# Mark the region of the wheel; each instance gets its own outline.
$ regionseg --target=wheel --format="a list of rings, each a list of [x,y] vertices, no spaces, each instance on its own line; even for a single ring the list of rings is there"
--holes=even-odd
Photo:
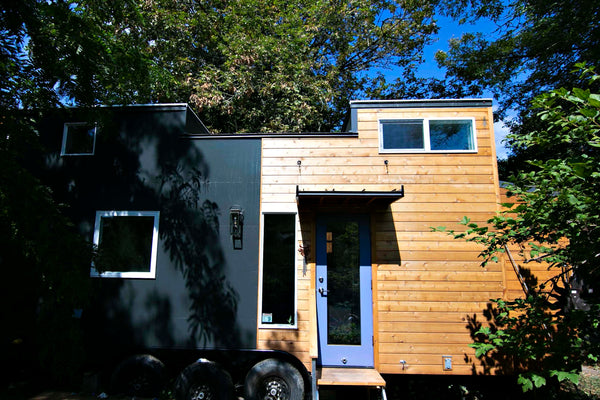
[[[175,384],[176,400],[232,400],[234,391],[231,375],[216,364],[207,360],[199,360],[199,361],[186,367],[179,376]]]
[[[290,363],[276,359],[266,359],[253,366],[246,376],[245,387],[246,400],[304,400],[304,381],[300,372],[293,366]]]
[[[112,376],[111,383],[112,392],[125,394],[129,396],[152,397],[158,395],[163,387],[165,365],[158,359],[150,355],[137,355],[126,359],[119,364]]]

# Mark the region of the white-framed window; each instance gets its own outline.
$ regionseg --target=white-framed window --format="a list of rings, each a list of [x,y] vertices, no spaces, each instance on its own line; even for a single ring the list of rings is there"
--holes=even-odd
[[[85,122],[69,122],[64,124],[61,152],[61,156],[75,156],[94,155],[95,147],[97,128],[96,124],[92,124]]]
[[[261,271],[259,285],[259,328],[297,328],[297,308],[296,281],[297,277],[296,256],[297,212],[266,212],[262,214],[261,249]]]
[[[415,118],[413,119],[383,119],[379,121],[379,153],[404,153],[437,152],[449,153],[456,152],[477,152],[475,125],[474,118]]]
[[[95,277],[120,278],[137,278],[154,279],[156,275],[156,265],[159,225],[159,211],[97,211],[96,215],[93,241],[98,250],[96,262],[92,264],[90,276]]]

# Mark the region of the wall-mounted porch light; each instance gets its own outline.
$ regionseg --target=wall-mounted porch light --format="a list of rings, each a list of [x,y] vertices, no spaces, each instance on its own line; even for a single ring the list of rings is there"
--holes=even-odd
[[[243,245],[243,219],[244,221],[243,210],[238,206],[234,206],[230,208],[230,232],[234,249],[242,249]]]

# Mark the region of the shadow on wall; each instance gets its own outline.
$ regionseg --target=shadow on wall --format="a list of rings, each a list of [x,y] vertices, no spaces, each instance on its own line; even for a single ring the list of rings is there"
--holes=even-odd
[[[472,375],[513,375],[527,367],[519,363],[519,361],[512,356],[499,351],[492,351],[477,359],[465,353],[464,356],[464,363],[471,365]],[[486,326],[494,333],[503,328],[503,326],[499,324],[497,319],[500,312],[494,303],[488,303],[486,309],[482,310],[485,321],[479,320],[477,314],[468,315],[466,328],[469,332],[473,343],[484,343],[488,340],[486,336],[478,332],[482,327]],[[520,273],[526,288],[537,288],[539,283],[537,278],[531,271],[531,269],[520,266]],[[527,293],[523,293],[524,298]]]
[[[396,234],[396,225],[395,227],[393,212],[390,205],[386,207],[379,207],[373,215],[375,226],[376,224],[376,236],[371,240],[375,240],[375,253],[373,257],[373,264],[387,264],[401,266],[402,260],[401,253],[398,244],[398,240]]]
[[[182,112],[132,110],[124,111],[102,109],[75,116],[71,115],[52,122],[53,132],[45,141],[48,148],[54,150],[46,159],[43,177],[60,201],[70,205],[67,212],[85,237],[93,238],[95,211],[100,210],[160,210],[159,249],[169,258],[157,266],[157,280],[93,279],[94,293],[92,304],[84,312],[84,320],[89,336],[90,357],[102,357],[125,348],[129,349],[144,345],[145,337],[152,336],[161,348],[175,345],[181,335],[173,315],[187,315],[188,345],[198,348],[211,343],[217,346],[235,346],[240,343],[236,320],[238,295],[225,275],[226,261],[219,237],[219,205],[205,197],[211,169],[201,150],[191,142],[177,139],[183,131]],[[62,141],[62,122],[66,120],[98,121],[95,155],[80,157],[60,157],[56,144]],[[159,278],[164,278],[174,288],[185,288],[185,293],[173,293]],[[183,303],[189,305],[187,312],[178,312]]]
[[[299,352],[304,352],[307,350],[306,339],[302,340],[300,336],[300,331],[295,329],[296,330],[274,330],[269,333],[268,337],[265,339],[262,347],[274,350],[279,350],[288,352],[292,354],[296,354]]]
[[[202,186],[205,182],[206,177],[199,174],[197,169],[192,170],[191,176],[185,176],[181,173],[180,165],[162,170],[161,195],[161,238],[172,262],[183,275],[190,303],[190,307],[188,319],[190,332],[190,345],[198,342],[202,345],[212,342],[218,346],[239,346],[239,339],[236,335],[235,323],[238,299],[238,295],[228,282],[224,273],[225,267],[225,259],[219,236],[219,206],[214,202],[202,199]]]

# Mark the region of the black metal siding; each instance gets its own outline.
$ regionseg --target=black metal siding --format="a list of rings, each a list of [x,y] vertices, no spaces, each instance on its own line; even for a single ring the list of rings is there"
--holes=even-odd
[[[68,212],[83,235],[92,240],[96,210],[160,210],[159,242],[156,279],[94,278],[93,302],[82,312],[92,356],[102,357],[144,348],[256,348],[260,167],[260,138],[199,141],[182,138],[190,117],[184,107],[140,108],[132,109],[104,109],[88,114],[74,110],[71,115],[48,119],[43,126],[45,143],[48,149],[45,167],[41,174],[60,200],[70,205]],[[99,122],[95,156],[60,157],[63,122],[92,120]],[[242,207],[244,215],[243,249],[234,249],[229,231],[229,209],[234,206]]]

